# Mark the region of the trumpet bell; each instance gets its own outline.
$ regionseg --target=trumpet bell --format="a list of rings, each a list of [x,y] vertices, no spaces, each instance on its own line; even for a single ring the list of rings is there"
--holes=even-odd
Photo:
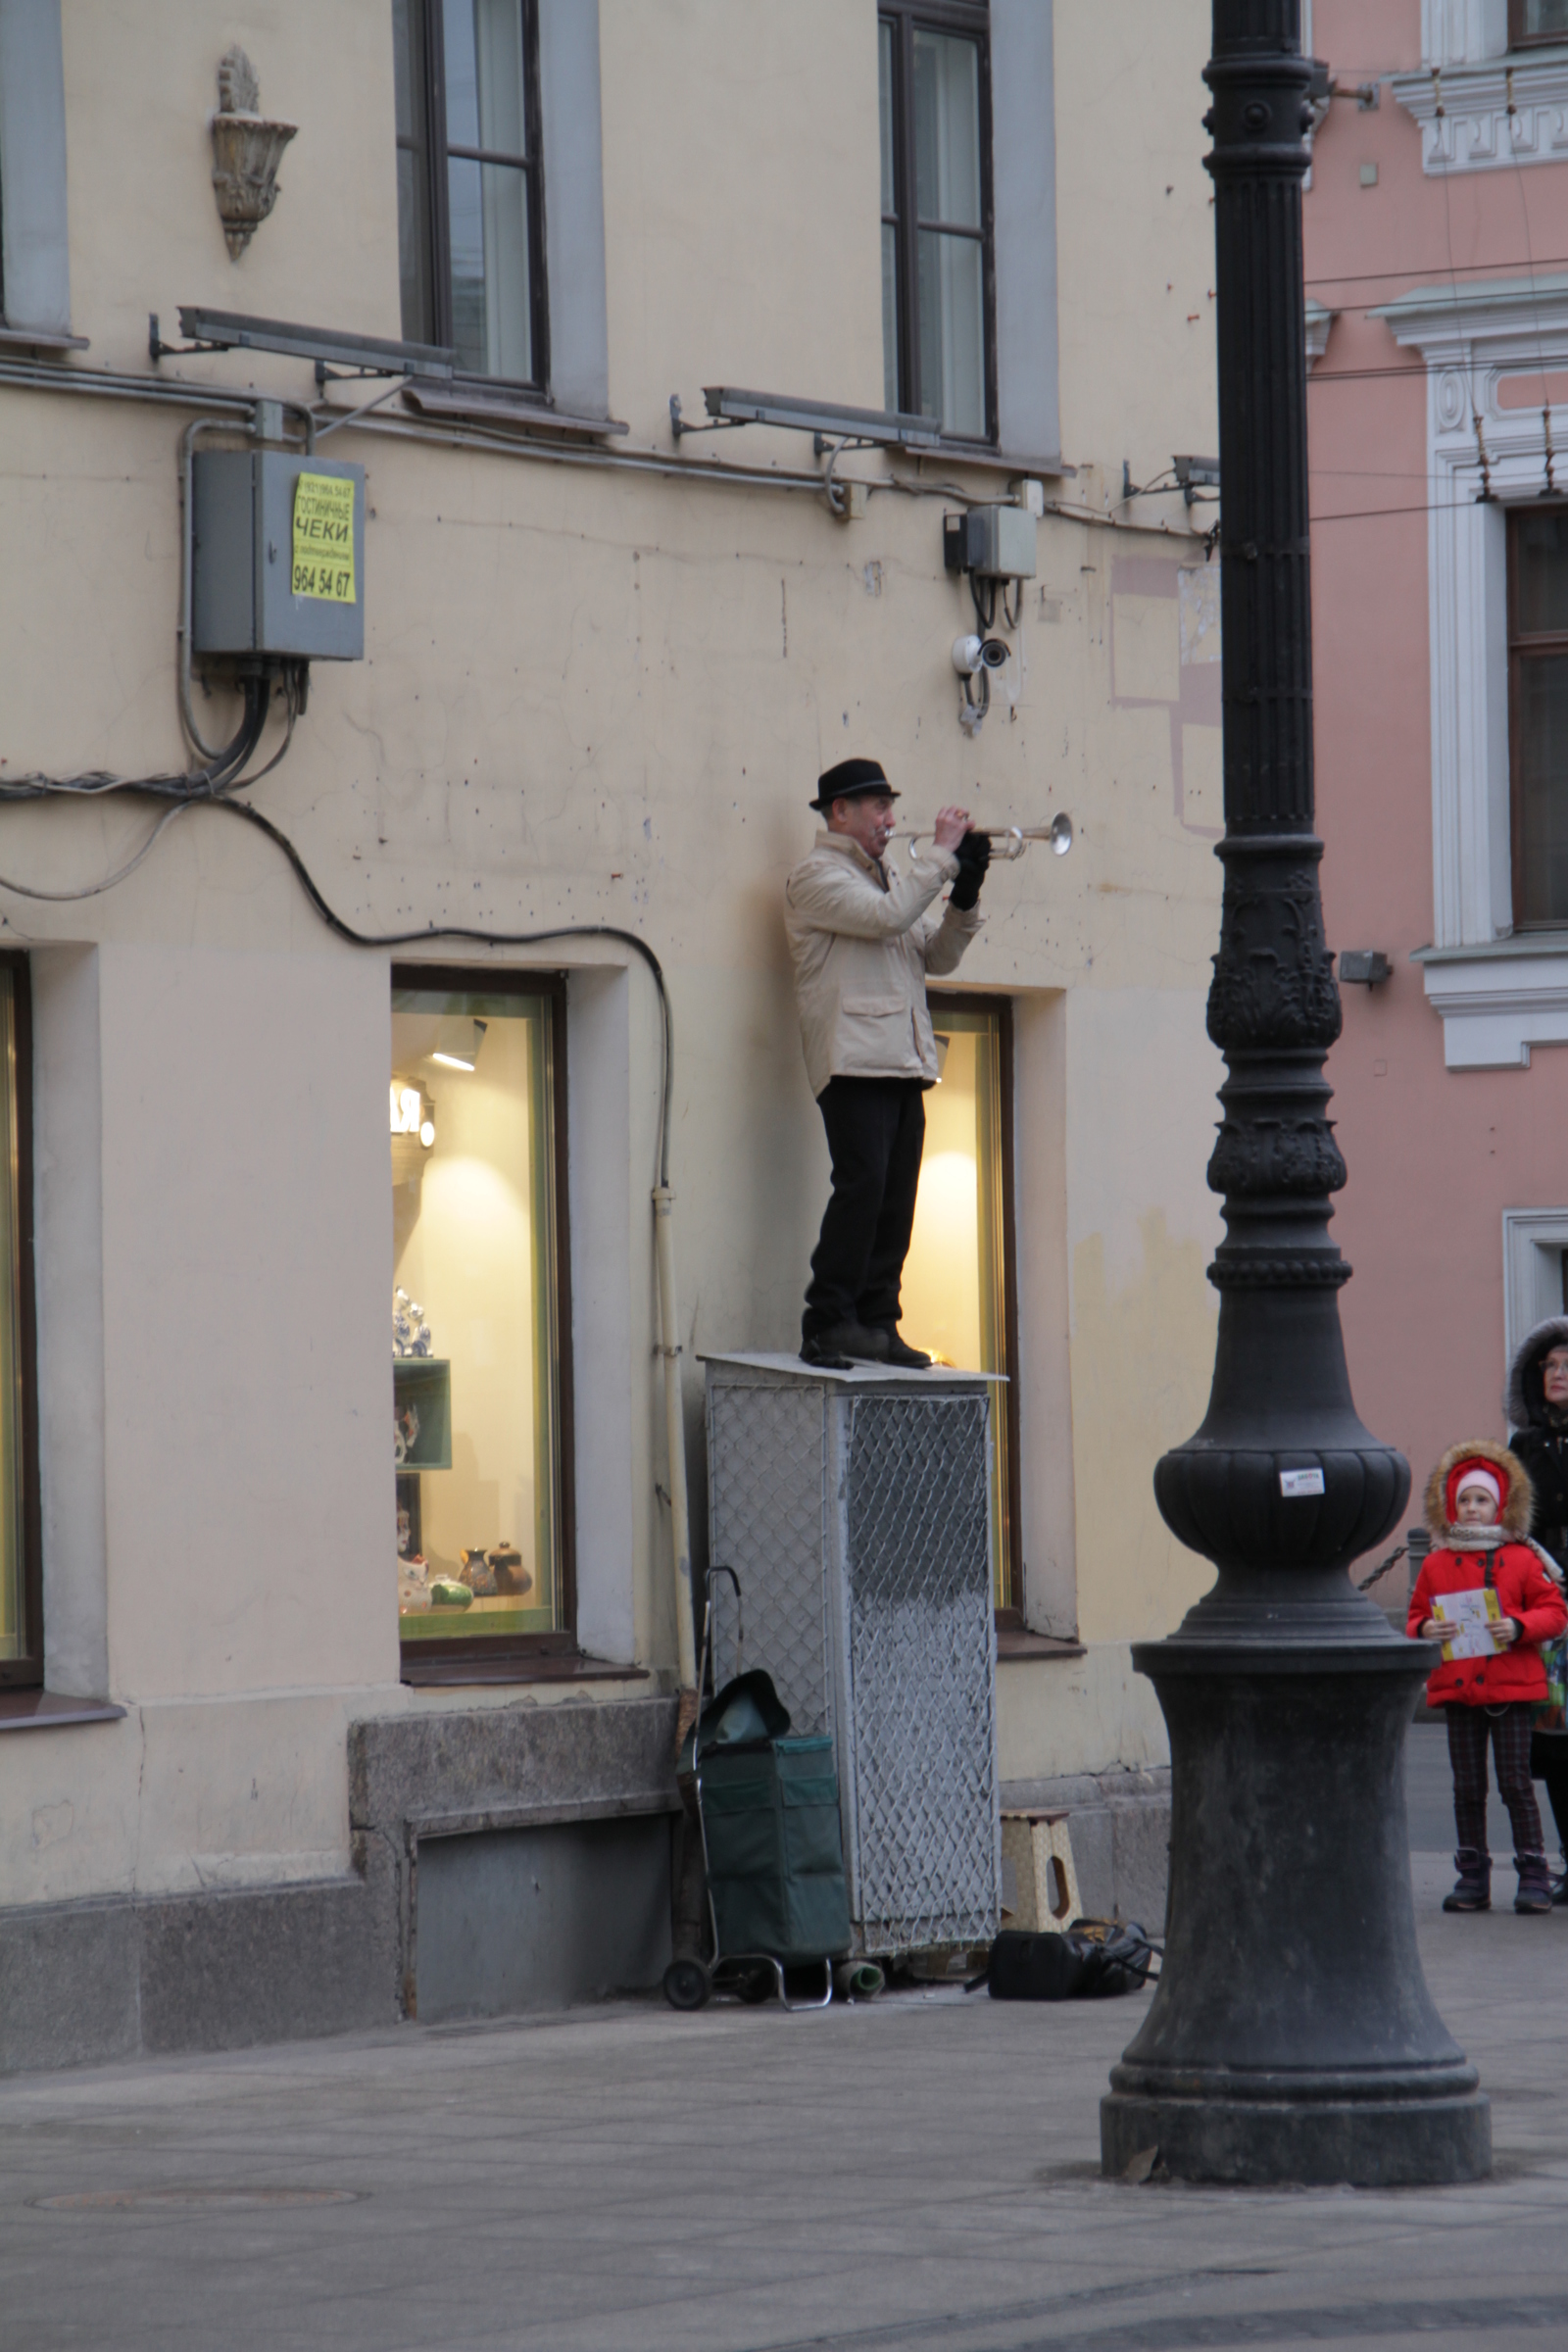
[[[1053,852],[1057,856],[1065,856],[1073,846],[1073,827],[1069,814],[1061,810],[1054,819],[1049,831],[1049,839]]]

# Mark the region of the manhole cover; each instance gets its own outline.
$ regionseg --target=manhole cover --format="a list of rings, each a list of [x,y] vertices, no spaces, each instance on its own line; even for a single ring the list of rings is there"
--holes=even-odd
[[[360,2192],[337,2188],[240,2186],[236,2187],[176,2187],[138,2189],[108,2189],[63,2193],[31,2200],[39,2209],[59,2211],[94,2211],[138,2209],[236,2211],[332,2205],[358,2201]]]

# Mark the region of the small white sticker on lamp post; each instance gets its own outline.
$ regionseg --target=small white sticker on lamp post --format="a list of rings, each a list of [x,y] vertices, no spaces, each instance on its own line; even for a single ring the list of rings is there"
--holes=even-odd
[[[1324,1474],[1320,1467],[1280,1471],[1280,1490],[1283,1497],[1321,1495],[1325,1493]]]

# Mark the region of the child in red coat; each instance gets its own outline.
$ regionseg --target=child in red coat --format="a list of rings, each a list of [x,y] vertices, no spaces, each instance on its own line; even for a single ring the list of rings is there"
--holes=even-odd
[[[1437,1597],[1494,1591],[1500,1613],[1485,1632],[1491,1649],[1446,1659],[1428,1679],[1428,1702],[1445,1707],[1454,1787],[1458,1883],[1443,1904],[1446,1911],[1489,1910],[1491,1862],[1487,1844],[1488,1742],[1492,1742],[1498,1788],[1512,1822],[1517,1879],[1516,1912],[1546,1912],[1552,1906],[1541,1819],[1530,1776],[1530,1740],[1535,1702],[1546,1698],[1546,1677],[1538,1645],[1568,1626],[1568,1604],[1525,1537],[1531,1521],[1532,1492],[1528,1475],[1515,1454],[1481,1440],[1449,1449],[1427,1483],[1426,1517],[1434,1543],[1410,1597],[1406,1634],[1430,1641],[1451,1641],[1458,1629],[1433,1613]]]

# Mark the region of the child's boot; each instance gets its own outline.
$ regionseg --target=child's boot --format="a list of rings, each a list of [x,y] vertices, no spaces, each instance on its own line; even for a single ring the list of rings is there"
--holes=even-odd
[[[1479,1912],[1491,1910],[1490,1886],[1491,1861],[1486,1850],[1460,1846],[1453,1857],[1458,1875],[1454,1889],[1444,1898],[1443,1909],[1446,1912]]]
[[[1514,1904],[1515,1911],[1520,1913],[1548,1912],[1552,1906],[1550,1879],[1544,1852],[1516,1853],[1515,1861],[1518,1884]]]

